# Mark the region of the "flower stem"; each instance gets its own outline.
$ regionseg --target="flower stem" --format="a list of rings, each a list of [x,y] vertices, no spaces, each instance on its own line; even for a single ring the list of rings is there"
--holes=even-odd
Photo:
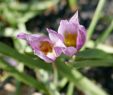
[[[62,63],[57,61],[57,64],[56,64],[59,69],[58,71],[67,78],[74,83],[74,87],[75,86],[79,89],[85,93],[85,95],[108,95],[105,91],[96,85],[91,81],[87,78],[85,77],[77,70],[76,69],[66,65],[69,65],[67,64],[62,64]]]
[[[74,83],[70,82],[68,86],[67,95],[73,95],[74,87]]]
[[[58,81],[58,74],[57,69],[55,63],[52,63],[53,70],[54,78],[54,84],[57,85]]]

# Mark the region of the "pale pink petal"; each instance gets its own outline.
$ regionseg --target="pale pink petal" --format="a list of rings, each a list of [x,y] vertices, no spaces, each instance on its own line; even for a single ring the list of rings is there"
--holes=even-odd
[[[17,35],[17,39],[18,38],[26,40],[29,45],[31,45],[31,46],[33,49],[36,48],[38,43],[39,37],[42,37],[40,35],[36,34],[37,35],[33,34],[31,34],[21,33]]]
[[[63,40],[63,37],[55,31],[51,29],[48,29],[47,27],[47,29],[49,36],[50,40],[55,43],[59,40]]]
[[[43,35],[33,34],[29,34],[26,39],[27,39],[29,45],[34,49],[39,49],[39,48],[41,41],[47,41],[52,44],[52,43],[47,36]]]
[[[37,41],[37,39],[44,39],[42,37],[48,38],[46,36],[39,34],[29,34],[26,36],[26,40],[29,41]]]
[[[78,14],[78,10],[70,19],[69,21],[75,23],[79,23]]]
[[[47,29],[48,33],[49,33],[49,37],[54,44],[54,50],[56,54],[57,57],[61,55],[62,51],[62,50],[65,46],[63,42],[63,37],[61,35],[54,31],[50,29]]]
[[[42,52],[37,50],[38,51],[34,51],[35,55],[36,55],[45,61],[45,62],[50,63],[54,62],[56,58],[55,56],[51,56],[51,59],[49,55],[49,57],[47,56],[43,53]]]
[[[68,21],[66,20],[61,20],[60,23],[58,30],[58,33],[62,35],[64,38],[64,33],[66,32],[67,28],[66,29]]]
[[[39,49],[40,43],[41,41],[48,41],[49,42],[50,40],[48,39],[48,37],[45,36],[41,36],[41,35],[35,35],[35,34],[34,35],[29,35],[26,37],[26,39],[29,45],[32,47],[32,49]],[[35,35],[35,36],[34,35]]]
[[[25,39],[26,41],[26,36],[29,35],[25,33],[21,33],[17,35],[17,38],[21,39]]]
[[[53,52],[47,54],[46,56],[50,59],[52,60],[52,62],[56,60],[56,54],[53,50]]]
[[[65,51],[63,51],[65,55],[72,56],[77,52],[77,49],[73,47],[68,47],[63,50]]]
[[[45,55],[40,49],[40,45],[42,41],[47,41],[51,44],[54,44],[52,42],[47,36],[35,34],[28,34],[22,33],[24,34],[19,34],[18,38],[26,40],[29,45],[30,45],[33,50],[35,54],[36,55],[48,63],[54,62],[53,61],[57,58],[56,57],[55,53],[54,55],[52,51],[50,54]]]
[[[85,30],[84,26],[80,25],[79,28],[77,40],[77,50],[81,49],[81,48],[84,44],[86,40],[86,28]]]
[[[62,35],[64,39],[64,34],[67,33],[73,33],[71,34],[77,33],[78,29],[78,24],[72,23],[73,22],[69,22],[66,20],[61,20],[60,25],[58,29],[58,33]]]
[[[55,53],[53,52],[47,53],[47,55],[45,55],[41,50],[40,52],[40,47],[39,49],[41,41],[48,41],[51,45],[52,43],[48,38],[44,37],[40,37],[38,40],[38,42],[35,42],[40,44],[37,44],[37,45],[34,49],[35,54],[48,63],[50,63],[54,61],[55,61],[56,57]],[[32,48],[35,44],[35,43],[31,43]]]
[[[55,51],[57,57],[61,55],[63,51],[64,48],[58,47],[54,47],[54,51]]]
[[[42,36],[45,36],[41,34],[29,34],[25,33],[21,33],[17,35],[17,38],[28,40],[34,40]]]
[[[54,42],[54,47],[66,47],[63,42],[64,41],[58,40],[57,40],[55,44]]]

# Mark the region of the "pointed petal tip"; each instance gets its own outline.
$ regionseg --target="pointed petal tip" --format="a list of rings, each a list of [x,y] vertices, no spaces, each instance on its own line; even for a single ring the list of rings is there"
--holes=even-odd
[[[48,33],[50,29],[48,28],[46,28],[46,29]]]
[[[79,28],[79,31],[77,41],[77,50],[80,50],[83,46],[85,43],[87,38],[86,35],[86,31],[85,27],[81,25]]]
[[[78,14],[78,10],[77,9],[76,14]]]
[[[49,28],[46,28],[47,32],[49,33],[53,32],[53,30]]]
[[[49,28],[46,28],[46,29],[49,34],[53,33],[54,35],[54,33],[57,34],[57,32]]]
[[[78,9],[72,17],[71,17],[69,21],[77,23],[76,22],[78,23],[79,21],[78,14]]]
[[[17,33],[17,38],[24,39],[26,39],[26,35],[28,34],[25,33],[19,33],[18,35]]]

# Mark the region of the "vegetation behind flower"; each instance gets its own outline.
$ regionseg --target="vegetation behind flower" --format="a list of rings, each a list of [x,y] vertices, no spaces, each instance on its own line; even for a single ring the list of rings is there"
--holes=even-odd
[[[77,9],[77,4],[76,0],[72,0],[62,1],[57,0],[37,1],[33,0],[32,2],[26,1],[30,3],[20,3],[20,1],[5,0],[1,1],[0,8],[0,20],[1,30],[0,36],[3,37],[0,43],[0,66],[1,70],[5,73],[0,83],[5,90],[5,86],[1,84],[8,83],[9,77],[11,80],[10,85],[14,84],[14,88],[15,88],[12,92],[13,95],[22,95],[23,93],[21,92],[24,86],[27,85],[27,90],[30,86],[30,90],[33,90],[33,92],[28,92],[32,95],[34,93],[48,95],[78,95],[82,94],[83,95],[109,95],[107,90],[103,89],[103,87],[99,82],[98,84],[102,86],[97,86],[97,83],[91,80],[82,73],[85,72],[89,69],[93,69],[95,67],[113,67],[113,60],[112,52],[113,54],[113,49],[107,45],[103,43],[109,35],[113,28],[113,22],[111,17],[109,21],[111,23],[102,35],[101,34],[96,38],[95,42],[93,38],[96,25],[103,15],[104,19],[104,15],[102,14],[103,10],[102,10],[105,4],[106,0],[99,0],[97,7],[94,12],[92,20],[87,30],[84,28],[85,24],[81,25],[80,22],[81,21],[80,17],[80,9]],[[37,30],[27,31],[29,30],[26,24],[28,24],[29,20],[37,16],[41,16],[41,20],[45,19],[42,14],[47,15],[49,14],[49,12],[54,14],[51,14],[53,19],[52,25],[49,26],[49,19],[46,18],[47,24],[44,21],[44,25],[42,25],[43,21],[38,20],[37,24],[38,23],[41,29],[41,30],[35,29]],[[72,17],[64,19],[60,13],[63,12],[61,7],[59,14],[61,16],[59,19],[57,27],[54,28],[53,25],[56,25],[57,21],[54,20],[58,11],[57,6],[64,7],[67,12],[69,11],[74,14]],[[66,9],[65,4],[69,4],[68,5],[68,9]],[[9,38],[8,41],[4,42],[4,39]],[[49,31],[48,32],[48,37],[46,34],[45,30]],[[44,26],[50,27],[46,29],[42,27]],[[34,26],[32,22],[32,28]],[[20,38],[21,39],[17,39],[17,37]],[[28,95],[26,91],[26,95]],[[34,32],[36,33],[29,33]],[[52,64],[45,64],[50,63]],[[79,17],[78,15],[79,12]]]

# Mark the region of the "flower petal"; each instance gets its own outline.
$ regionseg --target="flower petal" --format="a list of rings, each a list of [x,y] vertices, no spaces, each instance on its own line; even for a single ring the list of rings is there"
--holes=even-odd
[[[54,51],[55,51],[57,57],[61,55],[64,48],[58,47],[54,47]]]
[[[77,52],[77,49],[73,47],[68,47],[63,50],[65,51],[63,51],[65,55],[72,56]]]
[[[56,41],[61,40],[63,40],[63,37],[55,31],[51,29],[48,29],[47,27],[48,34],[49,32],[49,37],[52,42],[56,43]]]
[[[45,42],[49,42],[52,46],[53,44],[53,43],[47,36],[35,34],[26,34],[22,33],[24,34],[20,34],[19,33],[18,38],[25,39],[31,47],[33,50],[35,54],[36,55],[48,63],[50,63],[54,61],[55,61],[56,57],[56,54],[53,49],[52,52],[48,52],[46,55],[43,51],[41,51],[40,47],[41,43],[45,41]]]
[[[39,49],[40,47],[40,45],[42,41],[46,41],[52,44],[52,42],[47,38],[49,37],[43,36],[40,37],[34,40],[29,40],[29,42],[30,46],[34,49]]]
[[[69,21],[75,23],[79,23],[78,14],[78,10],[70,19]]]
[[[81,49],[81,48],[84,44],[86,40],[86,28],[85,30],[84,26],[80,25],[79,28],[77,40],[77,50]]]
[[[28,34],[24,33],[21,33],[17,35],[17,38],[23,39],[27,39],[26,38]]]
[[[51,55],[49,55],[49,57],[45,55],[45,54],[40,51],[34,51],[35,55],[36,55],[45,61],[45,62],[50,63],[54,62],[56,58],[55,56]]]
[[[35,54],[48,63],[49,63],[53,62],[56,58],[54,53],[52,51],[51,53],[47,53],[47,55],[43,53],[40,49],[40,43],[43,41],[48,41],[51,45],[52,43],[49,39],[48,37],[43,36],[41,37],[40,37],[36,40],[35,41],[30,43],[30,44],[33,49]]]
[[[67,27],[66,29],[68,21],[66,20],[61,20],[60,23],[58,30],[58,33],[62,35],[63,37],[64,33],[65,31],[66,33]]]
[[[41,34],[29,34],[25,33],[21,33],[17,35],[17,39],[18,38],[31,41],[31,40],[35,40],[40,37],[45,36]]]
[[[69,32],[70,33],[77,33],[78,29],[78,23],[77,25],[71,22],[69,22],[66,20],[61,20],[60,25],[58,29],[58,33],[62,35],[64,39],[64,34]]]
[[[33,48],[31,49],[38,49],[39,44],[40,46],[40,41],[46,41],[44,40],[49,41],[51,40],[47,39],[49,38],[45,36],[40,34],[31,34],[21,33],[17,35],[18,38],[26,40],[28,44]]]

